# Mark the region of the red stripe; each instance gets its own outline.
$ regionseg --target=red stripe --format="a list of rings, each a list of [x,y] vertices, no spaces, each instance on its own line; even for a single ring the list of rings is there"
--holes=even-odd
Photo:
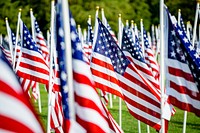
[[[184,72],[185,71],[176,68],[170,67],[168,67],[168,70],[170,74],[178,77],[181,77],[188,81],[193,82],[194,82],[194,78],[193,78],[192,74]]]
[[[28,64],[25,62],[20,62],[19,66],[23,68],[30,69],[28,70],[34,71],[38,73],[44,74],[45,75],[49,75],[49,70],[44,69],[30,64]]]
[[[34,133],[35,130],[33,128],[33,130],[28,127],[28,125],[23,125],[25,124],[21,123],[20,122],[6,116],[4,116],[0,114],[0,128],[11,132],[26,133]]]
[[[143,122],[144,122],[150,126],[157,130],[160,130],[161,126],[160,124],[152,122],[151,120],[144,118],[146,117],[140,116],[132,111],[128,108],[129,111],[131,115],[135,117],[137,119]]]
[[[130,86],[127,85],[121,82],[122,88],[127,91],[131,93],[132,95],[136,95],[135,96],[140,98],[147,102],[148,102],[158,107],[159,109],[160,107],[160,103],[159,102],[154,100],[153,98],[149,97],[146,95],[138,91]],[[141,85],[141,87],[149,92],[148,87],[147,87],[143,85]],[[137,84],[137,82],[134,82],[134,84]],[[134,81],[136,80],[134,79],[133,79]]]
[[[108,69],[112,71],[114,71],[114,69],[112,64],[108,64],[108,63],[94,57],[93,56],[91,62],[107,69]]]
[[[183,86],[181,86],[177,84],[172,81],[170,81],[170,87],[177,91],[178,93],[188,95],[190,98],[195,100],[200,101],[200,93],[189,90],[187,87]]]
[[[186,111],[195,113],[196,115],[200,117],[200,110],[193,107],[193,105],[186,103],[182,102],[184,101],[178,101],[180,100],[176,99],[177,98],[170,95],[169,97],[170,103],[183,110],[187,110]]]
[[[18,69],[17,74],[18,76],[24,78],[38,82],[48,85],[49,81],[45,79],[32,75],[22,72],[19,70]]]
[[[100,126],[95,124],[88,121],[86,121],[82,119],[77,115],[76,114],[76,119],[79,124],[83,127],[84,127],[85,130],[86,128],[86,132],[89,133],[94,133],[94,131],[98,132],[99,133],[105,133],[105,132]]]
[[[142,81],[135,78],[130,74],[126,72],[124,73],[124,77],[128,79],[134,83],[138,84],[139,85],[143,88],[147,90],[151,93],[160,101],[160,95],[159,95],[160,93],[158,91],[154,89],[149,85],[147,81],[144,80],[146,79],[143,79],[137,72],[136,70],[135,72],[135,68],[131,65],[127,66],[133,71],[141,77],[139,78],[142,78]],[[155,90],[156,91],[158,92],[156,93]],[[158,93],[159,93],[158,95],[157,93]]]
[[[41,57],[38,57],[31,54],[35,54],[31,52],[30,54],[24,53],[22,55],[23,58],[29,59],[33,61],[38,62],[47,66],[48,68],[48,66],[44,60],[43,56],[41,54]]]

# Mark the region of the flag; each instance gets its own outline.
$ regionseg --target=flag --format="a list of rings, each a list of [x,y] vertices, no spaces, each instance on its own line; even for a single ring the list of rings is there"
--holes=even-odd
[[[5,55],[6,59],[8,60],[11,65],[12,65],[12,57],[11,50],[8,43],[10,43],[6,41],[5,38],[2,38],[2,45],[1,43],[0,47],[2,51]]]
[[[114,69],[113,68],[112,63],[109,58],[105,57],[107,56],[102,56],[102,55],[97,52],[99,51],[95,52],[93,51],[91,55],[91,63],[90,63],[92,75],[95,82],[95,86],[103,91],[105,91],[120,97],[123,98],[123,95],[120,87],[119,86],[119,82],[116,74]],[[102,45],[102,49],[98,48],[98,50],[100,50],[106,54],[107,55],[111,54],[112,51],[107,49],[107,47],[103,46]],[[96,41],[96,43],[95,45],[103,43],[100,36],[102,36],[102,33],[97,32],[97,36],[100,37],[93,41]],[[111,55],[113,59],[114,57],[115,59],[115,55]],[[113,36],[110,36],[110,40],[111,38]],[[113,42],[111,43],[117,43],[115,42],[117,41]],[[100,27],[96,28],[99,29],[99,28]],[[108,42],[108,39],[107,40]]]
[[[47,64],[49,63],[49,50],[47,46],[47,43],[39,27],[39,25],[36,19],[33,15],[31,15],[32,19],[33,22],[34,20],[34,30],[35,36],[34,36],[36,44],[38,48],[38,49],[42,54],[42,55],[44,58]]]
[[[154,88],[149,81],[144,78],[139,72],[136,67],[132,64],[124,54],[110,34],[109,32],[99,19],[98,20],[99,25],[98,29],[98,33],[96,43],[94,47],[94,52],[92,58],[92,62],[96,61],[94,60],[99,60],[94,63],[98,63],[101,65],[102,63],[101,69],[106,69],[102,72],[107,71],[107,72],[112,71],[112,76],[115,75],[118,84],[117,84],[120,89],[122,89],[123,97],[124,100],[129,110],[130,114],[154,128],[159,130],[161,126],[160,123],[160,103],[159,94],[157,94],[157,89]],[[153,92],[154,90],[157,95],[155,96]],[[111,77],[109,73],[108,75],[110,77]],[[100,69],[95,69],[98,70]],[[94,75],[97,76],[99,75]],[[97,79],[96,82],[98,81]]]
[[[149,43],[146,31],[143,27],[144,46],[145,52],[145,61],[148,66],[151,70],[154,78],[155,78],[155,80],[159,81],[159,74],[160,76],[159,71],[159,66],[157,62],[153,52]]]
[[[174,17],[171,16],[168,10],[167,9],[168,16],[165,18],[167,23],[166,26],[169,29],[165,30],[168,31],[166,35],[164,35],[168,37],[165,45],[167,46],[166,53],[167,53],[165,57],[166,59],[166,68],[167,72],[166,79],[166,92],[169,96],[170,102],[175,106],[176,106],[181,109],[186,111],[195,113],[198,116],[200,116],[200,92],[199,94],[200,88],[200,59],[199,55],[192,45],[190,41],[188,39],[184,31],[178,26],[177,22]]]
[[[30,79],[34,81],[39,82],[44,84],[48,84],[49,80],[49,68],[44,59],[41,52],[39,50],[29,32],[27,28],[23,22],[21,20],[21,39],[22,43],[21,50],[21,55],[18,60],[19,60],[16,68],[16,72],[18,76],[23,78]]]
[[[1,68],[0,75],[0,104],[1,102],[0,110],[0,120],[1,118],[0,125],[0,132],[22,132],[31,133],[38,132],[43,133],[44,131],[38,118],[35,111],[34,111],[33,107],[27,98],[18,81],[15,74],[14,74],[12,69],[9,63],[5,59],[2,54],[2,52],[0,49],[0,70]]]

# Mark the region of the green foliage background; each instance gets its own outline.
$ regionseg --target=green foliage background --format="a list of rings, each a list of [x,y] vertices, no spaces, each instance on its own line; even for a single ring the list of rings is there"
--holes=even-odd
[[[105,15],[109,23],[114,31],[117,32],[118,28],[118,14],[122,14],[122,19],[124,23],[126,19],[127,20],[134,20],[139,26],[140,19],[143,19],[144,25],[147,30],[150,29],[151,24],[159,25],[159,0],[69,0],[70,8],[75,19],[77,23],[81,25],[82,28],[85,28],[87,24],[88,15],[92,15],[92,23],[94,26],[94,19],[96,7],[97,6],[101,7],[99,8],[104,8]],[[29,11],[31,7],[35,16],[38,22],[40,27],[46,37],[46,32],[49,28],[50,24],[50,10],[51,0],[0,0],[0,33],[6,35],[5,17],[8,17],[8,19],[10,26],[13,31],[16,31],[17,19],[19,8],[23,9],[21,17],[25,24],[30,28],[30,15]],[[171,13],[177,16],[178,9],[182,9],[182,15],[184,22],[189,21],[193,24],[195,14],[196,6],[196,0],[166,0],[165,2],[169,9]],[[99,16],[100,17],[101,13]]]

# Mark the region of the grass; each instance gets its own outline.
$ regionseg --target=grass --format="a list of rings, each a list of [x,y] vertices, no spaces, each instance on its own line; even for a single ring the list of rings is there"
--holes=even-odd
[[[125,133],[138,133],[138,122],[135,118],[130,115],[123,101],[122,104],[122,128]],[[168,133],[182,133],[183,121],[184,111],[180,110],[181,109],[176,108],[176,114],[172,117],[170,123],[169,121],[169,126]],[[188,112],[187,119],[187,123],[186,132],[189,133],[196,133],[200,132],[200,117],[195,116],[193,113]],[[47,125],[47,112],[48,108],[47,106],[48,100],[47,93],[43,87],[42,86],[40,87],[41,97],[42,113],[38,113],[43,124],[46,129]],[[119,106],[118,99],[120,98],[113,98],[113,108],[110,108],[108,105],[108,108],[113,116],[117,123],[119,122]],[[147,131],[147,125],[141,122],[141,131],[142,133],[146,133]],[[154,129],[150,127],[150,133],[157,133]],[[33,104],[36,106],[36,110],[38,110],[38,106],[37,102]]]

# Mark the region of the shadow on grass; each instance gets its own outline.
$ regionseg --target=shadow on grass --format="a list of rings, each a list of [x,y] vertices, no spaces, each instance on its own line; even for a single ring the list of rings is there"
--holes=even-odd
[[[187,127],[185,128],[189,127],[193,129],[198,130],[200,131],[200,124],[187,122],[186,125]],[[176,124],[177,127],[177,125],[182,128],[183,124],[183,122],[177,121],[173,121],[175,120],[172,121],[170,122]]]

